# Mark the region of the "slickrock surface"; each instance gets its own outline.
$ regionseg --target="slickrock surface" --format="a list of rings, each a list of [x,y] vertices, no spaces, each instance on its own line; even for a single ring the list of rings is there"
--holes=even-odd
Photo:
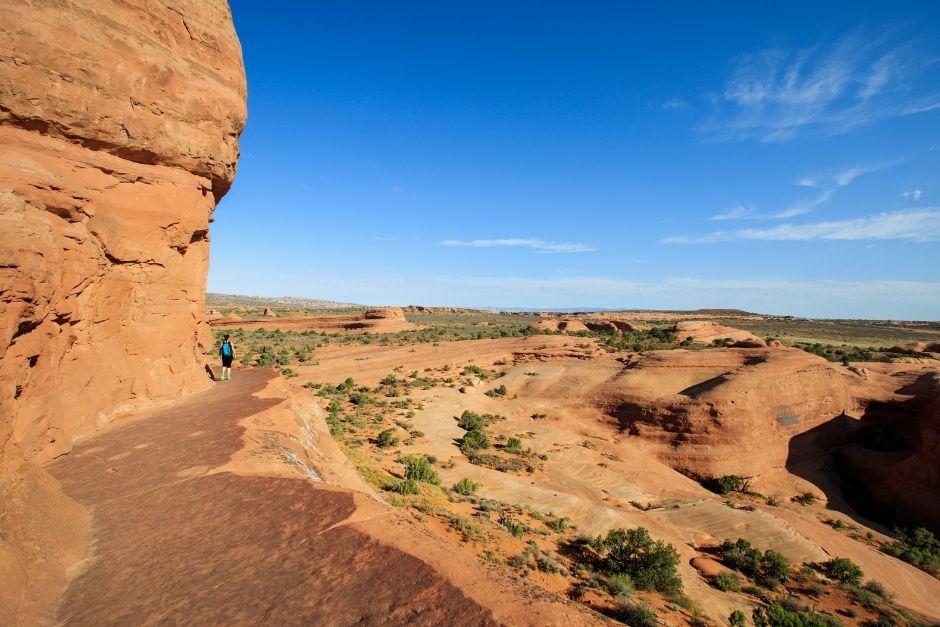
[[[55,589],[60,564],[48,520],[59,517],[69,532],[81,535],[80,518],[37,465],[69,450],[75,438],[99,428],[119,414],[176,399],[209,386],[200,359],[209,338],[203,312],[210,215],[234,178],[238,152],[237,141],[246,119],[246,88],[240,48],[226,0],[169,0],[159,3],[104,0],[5,0],[0,13],[0,418],[0,515],[6,532],[0,538],[0,616],[40,601],[31,597],[41,588]]]
[[[236,370],[234,379],[129,423],[119,424],[77,445],[71,454],[46,465],[68,495],[92,512],[92,554],[78,566],[59,608],[57,621],[78,625],[175,623],[198,624],[316,624],[320,625],[383,624],[461,625],[601,623],[600,619],[576,605],[526,596],[518,587],[485,574],[479,563],[451,553],[441,540],[422,536],[400,513],[355,493],[289,475],[272,476],[256,458],[270,452],[270,444],[252,448],[251,441],[271,431],[246,432],[245,422],[267,414],[266,429],[278,428],[271,412],[290,403],[272,384],[278,376],[271,370]]]

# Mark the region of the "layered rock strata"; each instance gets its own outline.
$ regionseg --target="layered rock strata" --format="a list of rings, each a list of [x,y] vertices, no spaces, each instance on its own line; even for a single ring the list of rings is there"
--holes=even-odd
[[[211,338],[204,320],[204,293],[209,251],[208,230],[213,210],[233,182],[238,154],[238,139],[246,118],[246,86],[240,47],[226,0],[169,0],[162,2],[95,0],[7,0],[0,12],[0,492],[2,600],[6,607],[28,604],[41,580],[55,588],[49,549],[35,521],[58,515],[67,517],[60,526],[80,523],[58,496],[56,483],[44,479],[39,464],[70,450],[74,439],[96,429],[123,412],[173,400],[209,385],[200,360]]]

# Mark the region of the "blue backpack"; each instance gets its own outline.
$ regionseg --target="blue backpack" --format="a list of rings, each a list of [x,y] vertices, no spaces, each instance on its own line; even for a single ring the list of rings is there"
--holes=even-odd
[[[230,342],[224,342],[221,346],[221,354],[226,357],[232,356],[232,347]]]

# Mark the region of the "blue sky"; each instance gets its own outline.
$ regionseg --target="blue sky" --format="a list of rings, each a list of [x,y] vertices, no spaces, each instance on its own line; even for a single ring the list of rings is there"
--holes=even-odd
[[[410,2],[234,2],[232,7],[249,77],[249,118],[236,182],[215,213],[208,291],[316,297],[360,303],[525,307],[665,308],[734,307],[760,312],[826,317],[940,319],[940,3],[712,3]]]

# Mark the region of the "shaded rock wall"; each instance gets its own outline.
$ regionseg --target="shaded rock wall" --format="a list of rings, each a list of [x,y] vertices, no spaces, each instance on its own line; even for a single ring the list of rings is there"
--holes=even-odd
[[[0,458],[6,468],[20,460],[40,462],[69,450],[73,438],[108,421],[116,413],[179,397],[207,385],[199,360],[209,338],[204,319],[204,291],[208,260],[208,226],[214,206],[233,181],[238,154],[237,139],[244,125],[246,88],[240,47],[225,0],[170,0],[166,2],[86,0],[68,2],[9,0],[0,14],[0,257]]]

